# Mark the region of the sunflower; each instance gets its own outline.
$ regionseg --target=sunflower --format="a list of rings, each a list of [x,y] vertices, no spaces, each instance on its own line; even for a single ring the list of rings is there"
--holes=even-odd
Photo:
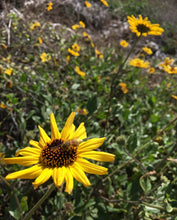
[[[149,18],[145,17],[144,20],[140,14],[138,19],[136,18],[132,15],[131,16],[127,16],[128,22],[130,26],[130,30],[135,33],[138,37],[142,35],[144,36],[151,35],[161,35],[164,30],[163,28],[159,27],[159,24],[151,24],[150,20],[149,22],[148,19]]]
[[[26,169],[15,172],[7,175],[6,178],[7,180],[19,178],[24,179],[34,179],[36,180],[32,183],[35,188],[47,181],[51,176],[55,184],[58,189],[62,185],[65,180],[66,183],[65,192],[71,193],[73,189],[73,178],[82,183],[86,187],[91,185],[85,173],[85,172],[93,174],[103,175],[107,173],[107,168],[94,164],[83,158],[92,159],[98,161],[104,161],[106,162],[113,161],[115,156],[109,153],[97,151],[93,151],[102,145],[105,139],[106,138],[94,138],[84,141],[87,137],[86,130],[83,122],[75,131],[75,127],[73,123],[75,115],[73,111],[68,118],[66,122],[64,127],[60,133],[57,127],[56,121],[53,112],[50,116],[51,124],[51,138],[47,135],[45,131],[38,125],[40,137],[39,142],[32,140],[31,139],[30,144],[34,147],[27,147],[18,151],[14,158],[4,158],[4,162],[7,164],[17,164],[25,166],[32,166]]]
[[[134,58],[136,59],[133,59],[129,61],[129,65],[132,66],[142,68],[148,68],[149,66],[149,62],[148,61],[146,62],[138,58]]]
[[[127,47],[129,45],[127,41],[125,40],[121,40],[120,42],[120,46],[125,47]]]

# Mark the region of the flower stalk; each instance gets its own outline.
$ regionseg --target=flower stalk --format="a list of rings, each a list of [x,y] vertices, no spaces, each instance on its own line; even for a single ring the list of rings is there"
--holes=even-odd
[[[55,184],[52,184],[48,190],[47,191],[42,197],[34,206],[25,216],[23,219],[24,220],[29,220],[34,213],[39,207],[41,204],[42,206],[42,204],[50,195],[56,187],[55,188]]]

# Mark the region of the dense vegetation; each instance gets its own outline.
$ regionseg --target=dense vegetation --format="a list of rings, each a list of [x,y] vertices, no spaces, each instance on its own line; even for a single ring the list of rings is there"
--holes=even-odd
[[[115,161],[110,163],[96,162],[108,168],[108,175],[102,176],[87,174],[92,185],[86,189],[81,183],[75,181],[73,191],[70,195],[56,188],[39,208],[34,213],[32,219],[88,219],[126,219],[130,220],[143,219],[177,219],[177,185],[176,181],[177,167],[175,159],[177,155],[177,123],[176,107],[177,103],[176,78],[177,71],[176,60],[177,48],[174,10],[177,6],[175,1],[152,1],[122,1],[110,0],[108,7],[100,1],[90,1],[91,7],[86,6],[84,1],[71,1],[53,1],[50,9],[47,1],[30,5],[20,1],[2,1],[0,41],[0,144],[1,158],[0,219],[21,219],[37,202],[45,193],[52,182],[52,178],[34,191],[31,180],[22,179],[8,180],[4,178],[8,174],[25,168],[19,165],[7,165],[3,163],[3,157],[14,157],[16,151],[28,146],[30,140],[39,140],[38,124],[50,135],[50,113],[54,113],[60,132],[63,127],[67,118],[72,111],[77,113],[74,123],[77,127],[81,122],[85,123],[88,137],[106,137],[104,144],[99,148],[103,151],[117,155]],[[137,18],[140,13],[143,17],[147,16],[152,23],[158,23],[165,31],[159,36],[148,35],[137,40],[136,34],[131,32],[126,18],[132,14]],[[137,58],[148,62],[147,66],[143,64],[135,65],[135,61],[131,65],[131,61]],[[162,10],[166,10],[162,17]]]

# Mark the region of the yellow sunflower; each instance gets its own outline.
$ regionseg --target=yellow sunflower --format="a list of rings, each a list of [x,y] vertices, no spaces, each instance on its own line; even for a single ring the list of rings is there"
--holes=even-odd
[[[132,16],[127,16],[128,22],[130,26],[130,30],[135,33],[138,37],[142,35],[142,36],[153,35],[161,35],[164,30],[163,28],[159,27],[159,24],[151,24],[150,20],[149,22],[148,19],[149,18],[145,17],[144,20],[140,14],[138,19],[133,16],[135,15],[130,15]]]
[[[148,61],[145,62],[145,61],[138,58],[134,58],[136,59],[133,59],[129,61],[129,65],[132,66],[142,68],[148,68],[150,66]]]
[[[56,121],[53,112],[50,116],[51,124],[51,138],[47,135],[45,131],[38,125],[40,136],[39,142],[32,140],[31,139],[30,144],[34,147],[27,147],[18,151],[14,158],[4,158],[4,162],[7,164],[17,164],[25,166],[32,166],[26,169],[15,172],[7,175],[6,178],[7,180],[19,178],[24,179],[34,179],[36,180],[32,183],[35,188],[47,181],[51,176],[55,184],[58,188],[62,185],[65,180],[66,184],[65,191],[70,194],[73,189],[73,178],[82,183],[86,187],[91,185],[85,173],[85,172],[93,174],[103,175],[107,173],[107,168],[94,164],[83,158],[92,159],[98,161],[107,161],[105,162],[113,161],[115,156],[109,153],[97,151],[93,151],[102,145],[105,139],[106,138],[94,138],[84,141],[87,136],[85,126],[82,122],[75,131],[75,127],[73,123],[75,115],[73,111],[68,118],[66,122],[64,127],[60,133],[57,127]]]

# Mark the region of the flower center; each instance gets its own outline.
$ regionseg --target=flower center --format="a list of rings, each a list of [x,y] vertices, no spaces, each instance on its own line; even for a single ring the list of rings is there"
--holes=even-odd
[[[40,156],[40,162],[48,167],[53,167],[51,168],[58,167],[64,167],[62,166],[68,167],[66,166],[72,165],[77,158],[77,146],[74,146],[70,144],[70,141],[65,141],[65,142],[61,139],[54,139],[52,142],[48,143],[47,144],[43,149]]]
[[[150,28],[143,24],[138,24],[137,27],[138,32],[143,33],[148,33],[150,30]]]

